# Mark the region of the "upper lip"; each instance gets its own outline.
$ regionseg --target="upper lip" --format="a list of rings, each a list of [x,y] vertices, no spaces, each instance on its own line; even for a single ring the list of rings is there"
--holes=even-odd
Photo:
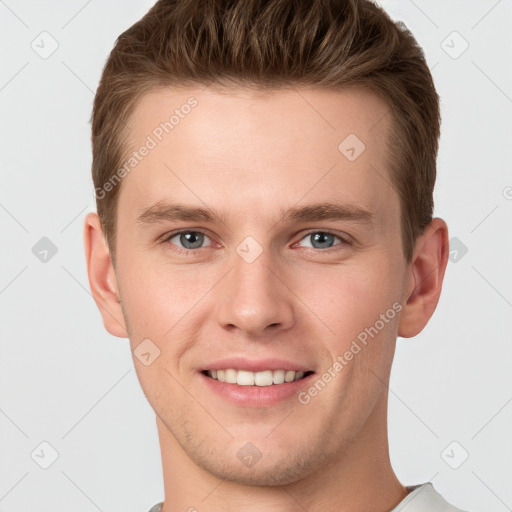
[[[211,370],[232,369],[256,372],[267,370],[281,370],[310,371],[313,369],[303,364],[276,358],[272,358],[253,360],[240,357],[233,357],[220,360],[210,363],[199,371]]]

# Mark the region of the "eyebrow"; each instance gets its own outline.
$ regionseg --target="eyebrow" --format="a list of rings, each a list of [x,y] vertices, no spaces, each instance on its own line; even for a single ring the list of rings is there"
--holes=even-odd
[[[344,220],[368,223],[373,222],[375,215],[370,211],[353,204],[347,203],[324,202],[303,206],[295,206],[288,209],[280,209],[280,220],[286,222],[312,222],[324,220]],[[219,221],[225,224],[225,216],[210,207],[193,207],[181,204],[172,204],[159,202],[151,206],[143,209],[136,219],[136,223],[141,226],[149,224],[172,221],[211,222]]]

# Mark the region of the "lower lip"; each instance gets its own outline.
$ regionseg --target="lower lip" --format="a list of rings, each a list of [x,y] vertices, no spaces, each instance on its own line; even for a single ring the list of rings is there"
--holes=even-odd
[[[310,386],[310,380],[315,374],[313,373],[299,380],[283,384],[266,386],[242,386],[237,384],[222,382],[201,373],[198,373],[209,389],[238,406],[261,407],[266,407],[271,406],[297,395],[301,389]]]

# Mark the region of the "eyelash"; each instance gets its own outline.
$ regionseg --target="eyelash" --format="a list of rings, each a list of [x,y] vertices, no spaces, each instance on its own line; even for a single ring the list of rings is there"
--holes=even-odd
[[[311,235],[320,233],[334,236],[334,237],[339,239],[341,243],[333,245],[334,246],[324,249],[319,249],[312,247],[307,247],[305,248],[317,252],[330,252],[339,246],[349,246],[353,245],[353,242],[347,238],[345,238],[338,234],[327,230],[313,230],[304,234],[299,241],[299,242]],[[203,247],[192,249],[181,248],[170,243],[169,240],[180,234],[189,233],[199,233],[211,239],[206,233],[200,230],[194,230],[189,229],[173,232],[164,236],[160,243],[170,246],[174,246],[171,250],[181,253],[192,253],[208,247]]]

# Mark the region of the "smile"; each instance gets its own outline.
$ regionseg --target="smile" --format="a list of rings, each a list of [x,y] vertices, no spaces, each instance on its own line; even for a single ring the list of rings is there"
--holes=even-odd
[[[300,380],[315,372],[309,371],[305,372],[303,371],[285,370],[281,369],[275,370],[266,370],[255,372],[244,370],[240,370],[229,368],[228,369],[210,370],[206,370],[201,373],[215,380],[226,383],[237,384],[241,386],[268,386],[284,384]]]

